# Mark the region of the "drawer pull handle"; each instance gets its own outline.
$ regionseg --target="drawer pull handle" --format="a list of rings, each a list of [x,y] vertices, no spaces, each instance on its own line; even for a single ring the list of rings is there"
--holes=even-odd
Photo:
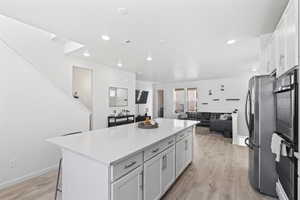
[[[188,150],[188,142],[189,141],[185,140],[185,150]]]
[[[162,158],[162,170],[165,170],[167,167],[167,155],[164,155]]]
[[[131,164],[125,165],[124,169],[127,169],[131,167],[137,163],[136,161],[132,161],[134,162],[129,163]]]
[[[159,148],[158,148],[154,150],[152,150],[152,153],[157,153],[159,150]]]

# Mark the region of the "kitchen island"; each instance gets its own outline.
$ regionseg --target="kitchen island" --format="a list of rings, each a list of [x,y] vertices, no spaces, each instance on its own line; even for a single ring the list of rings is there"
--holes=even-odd
[[[77,135],[73,135],[48,139],[47,141],[59,146],[62,150],[63,156],[62,179],[62,200],[152,200],[161,198],[184,170],[192,161],[193,155],[193,133],[194,127],[197,122],[185,120],[163,119],[156,119],[159,124],[159,128],[155,129],[139,129],[136,124],[131,124],[122,126],[91,131]]]

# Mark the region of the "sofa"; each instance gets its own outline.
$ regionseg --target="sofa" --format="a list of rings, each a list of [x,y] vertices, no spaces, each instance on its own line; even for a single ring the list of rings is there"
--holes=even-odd
[[[198,125],[196,126],[209,127],[211,131],[215,131],[221,133],[226,137],[231,138],[232,136],[232,122],[231,113],[226,113],[208,112],[187,112],[183,115],[179,116],[179,119],[183,119],[199,121]],[[224,116],[228,116],[225,119]]]
[[[225,120],[217,119],[216,120],[212,120],[210,123],[210,131],[213,131],[217,132],[222,133],[224,137],[228,138],[232,138],[232,120],[230,119]]]

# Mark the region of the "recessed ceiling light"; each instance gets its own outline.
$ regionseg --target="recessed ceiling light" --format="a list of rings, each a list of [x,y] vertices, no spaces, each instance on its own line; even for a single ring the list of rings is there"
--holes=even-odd
[[[122,15],[127,15],[128,14],[128,10],[125,8],[118,8],[118,13]]]
[[[83,54],[85,57],[89,57],[90,55],[89,51],[87,50],[85,50]]]
[[[236,40],[232,39],[233,40],[228,40],[227,43],[229,45],[236,43]]]
[[[152,61],[153,60],[151,56],[149,56],[145,59],[148,61]]]
[[[110,37],[106,35],[102,35],[102,39],[106,41],[110,40]]]
[[[118,62],[117,66],[120,67],[122,67],[124,65],[120,62]]]
[[[52,33],[50,33],[50,40],[54,40],[57,36],[56,34]]]

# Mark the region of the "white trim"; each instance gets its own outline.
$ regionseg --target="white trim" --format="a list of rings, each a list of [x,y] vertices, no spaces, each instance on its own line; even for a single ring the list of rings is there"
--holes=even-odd
[[[19,177],[11,180],[6,181],[2,183],[0,183],[0,190],[4,189],[6,188],[28,180],[45,174],[58,168],[58,165],[55,165],[41,170],[40,171],[32,172],[24,176]]]

